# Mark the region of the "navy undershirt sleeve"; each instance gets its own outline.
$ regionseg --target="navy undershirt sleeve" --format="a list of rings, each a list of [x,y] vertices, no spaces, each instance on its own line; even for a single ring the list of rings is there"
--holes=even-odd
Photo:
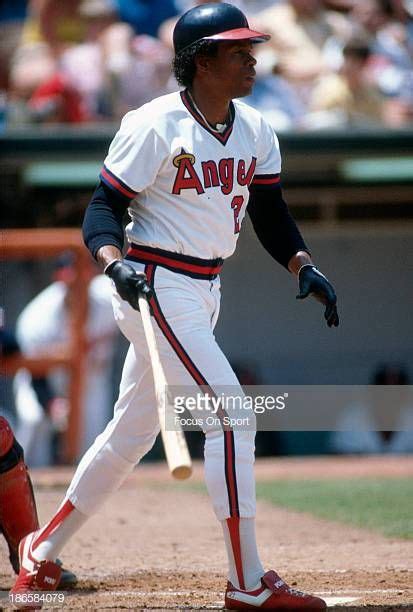
[[[263,185],[251,185],[249,202],[247,209],[257,236],[263,246],[276,261],[288,269],[288,263],[293,255],[300,251],[309,251],[298,228],[283,199],[281,187],[277,184],[269,186]]]
[[[101,247],[108,245],[114,246],[122,250],[124,241],[123,218],[126,210],[130,202],[129,198],[124,197],[101,181],[97,187],[87,208],[85,214],[82,229],[84,242],[94,258]]]

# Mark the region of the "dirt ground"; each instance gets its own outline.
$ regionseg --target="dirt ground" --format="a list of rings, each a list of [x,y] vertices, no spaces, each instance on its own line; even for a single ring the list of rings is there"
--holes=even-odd
[[[141,465],[96,516],[92,517],[69,544],[61,555],[66,566],[76,572],[79,578],[79,585],[58,608],[72,610],[135,609],[177,609],[222,608],[226,569],[225,552],[220,528],[205,495],[191,491],[185,483],[173,483],[164,464]],[[316,518],[258,502],[257,535],[264,567],[276,569],[290,584],[326,597],[332,610],[413,610],[413,542],[387,538],[369,531]],[[413,458],[373,458],[364,459],[272,459],[257,462],[257,478],[305,478],[379,476],[413,476]],[[72,473],[71,469],[35,470],[33,475],[41,522],[50,517],[61,498]],[[7,560],[6,546],[0,541],[0,605],[7,603],[6,592],[12,584],[13,576]],[[193,481],[202,479],[202,466],[196,465]],[[335,598],[348,599],[345,604]]]

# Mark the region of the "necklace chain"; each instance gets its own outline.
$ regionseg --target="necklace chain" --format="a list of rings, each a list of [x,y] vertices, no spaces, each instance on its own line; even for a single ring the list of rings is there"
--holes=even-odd
[[[217,123],[215,127],[208,121],[204,115],[200,110],[195,101],[189,90],[187,90],[187,92],[192,102],[192,103],[197,111],[203,119],[212,130],[218,133],[222,133],[227,128],[228,122],[221,124],[222,123]]]

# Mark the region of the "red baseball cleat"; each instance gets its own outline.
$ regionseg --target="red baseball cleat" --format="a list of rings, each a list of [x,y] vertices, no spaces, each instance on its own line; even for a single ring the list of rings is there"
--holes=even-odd
[[[35,560],[31,553],[31,544],[37,532],[32,532],[22,539],[19,545],[19,552],[20,570],[18,576],[14,585],[10,592],[13,597],[12,602],[16,607],[28,610],[38,610],[43,606],[39,603],[33,603],[30,598],[26,597],[26,603],[24,597],[18,597],[33,591],[55,591],[58,587],[61,575],[61,568],[58,564],[51,561],[40,561]]]
[[[261,579],[261,584],[257,589],[250,591],[245,591],[238,589],[228,582],[225,597],[225,608],[233,610],[245,610],[262,609],[275,611],[320,610],[325,610],[327,607],[325,602],[320,598],[295,590],[290,587],[273,571],[268,571]]]

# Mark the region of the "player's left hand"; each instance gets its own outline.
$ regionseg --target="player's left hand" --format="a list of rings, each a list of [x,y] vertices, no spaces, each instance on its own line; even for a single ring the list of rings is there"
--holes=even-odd
[[[335,326],[336,328],[339,324],[339,318],[336,305],[337,298],[333,287],[326,277],[312,264],[305,264],[299,271],[298,277],[299,289],[299,294],[295,297],[298,299],[304,299],[310,295],[320,302],[326,305],[324,316],[329,327]]]

